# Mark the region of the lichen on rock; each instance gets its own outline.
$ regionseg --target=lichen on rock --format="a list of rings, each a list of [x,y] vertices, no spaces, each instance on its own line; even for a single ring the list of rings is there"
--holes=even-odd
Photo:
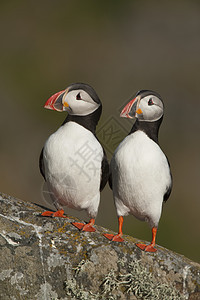
[[[42,210],[39,206],[26,202],[21,201],[9,196],[0,194],[0,221],[1,225],[0,234],[0,262],[1,266],[0,277],[0,299],[12,299],[106,299],[196,299],[200,298],[200,265],[191,261],[183,256],[157,245],[158,253],[145,253],[134,245],[138,240],[125,235],[125,242],[119,244],[105,239],[102,234],[110,231],[96,225],[97,231],[92,233],[82,232],[70,224],[77,219],[70,217],[68,219],[40,217]]]

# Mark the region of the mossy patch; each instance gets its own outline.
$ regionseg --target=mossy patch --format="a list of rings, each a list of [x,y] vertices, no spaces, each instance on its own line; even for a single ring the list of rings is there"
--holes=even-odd
[[[99,281],[99,285],[97,288],[98,292],[92,290],[87,287],[84,282],[80,282],[81,273],[85,270],[87,264],[92,262],[82,260],[77,266],[74,270],[74,278],[69,281],[65,281],[65,286],[66,294],[74,299],[113,299],[111,300],[120,299],[134,299],[171,300],[183,300],[188,298],[178,291],[174,286],[160,283],[157,280],[146,268],[141,261],[134,262],[130,263],[129,268],[129,272],[123,272],[123,268],[119,271],[111,269],[104,277],[103,280]],[[118,264],[119,269],[124,265],[124,261],[119,261]]]

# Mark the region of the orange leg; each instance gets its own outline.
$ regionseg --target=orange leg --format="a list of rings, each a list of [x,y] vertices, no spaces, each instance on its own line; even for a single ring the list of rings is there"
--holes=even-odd
[[[54,217],[58,217],[67,218],[67,216],[64,216],[64,211],[65,210],[61,209],[55,212],[50,211],[46,211],[41,214],[41,216]]]
[[[123,233],[122,232],[123,221],[123,217],[121,216],[119,216],[118,219],[119,228],[118,233],[117,235],[109,234],[103,234],[104,236],[110,240],[118,242],[122,242],[125,240],[122,237]]]
[[[91,218],[89,222],[90,223],[85,224],[83,223],[73,222],[72,225],[73,225],[79,229],[79,230],[91,232],[97,231],[96,230],[93,226],[95,222],[95,219]]]
[[[150,245],[148,245],[137,243],[136,246],[140,248],[140,249],[145,251],[146,252],[156,252],[157,250],[155,247],[154,249],[156,237],[157,232],[157,228],[155,227],[153,227],[152,230],[152,241]]]

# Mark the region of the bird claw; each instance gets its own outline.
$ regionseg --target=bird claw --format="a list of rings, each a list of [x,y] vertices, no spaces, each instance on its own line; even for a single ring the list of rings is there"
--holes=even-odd
[[[103,234],[107,239],[112,240],[114,236],[113,234]]]
[[[115,235],[111,234],[103,234],[105,237],[112,241],[119,242],[123,242],[124,240],[121,236],[120,234]]]
[[[136,246],[140,248],[142,250],[146,252],[156,252],[157,250],[152,244],[148,245],[137,243]]]
[[[81,223],[75,222],[73,222],[72,225],[73,225],[77,228],[82,231],[91,232],[95,232],[96,230],[92,225],[88,223],[88,224]]]
[[[41,216],[50,217],[56,217],[67,218],[67,216],[64,216],[64,210],[59,210],[55,212],[50,211],[46,211],[41,214]]]
[[[82,231],[93,232],[97,231],[96,230],[91,224],[85,224],[82,229]]]
[[[52,217],[52,216],[54,212],[50,211],[46,211],[42,213],[41,216]]]

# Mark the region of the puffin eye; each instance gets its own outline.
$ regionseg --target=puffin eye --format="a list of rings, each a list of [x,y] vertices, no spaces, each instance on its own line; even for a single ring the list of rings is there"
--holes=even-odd
[[[154,104],[153,100],[152,99],[151,97],[148,102],[149,107],[150,106]]]
[[[76,96],[76,100],[82,100],[81,96],[80,95],[80,91]]]

